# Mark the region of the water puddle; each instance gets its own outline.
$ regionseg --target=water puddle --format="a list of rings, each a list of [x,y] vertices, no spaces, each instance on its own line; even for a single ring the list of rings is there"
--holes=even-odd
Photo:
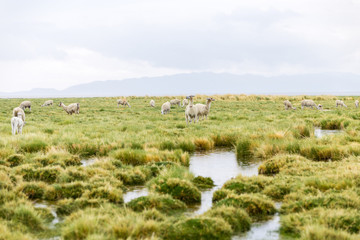
[[[49,227],[50,229],[54,229],[56,224],[58,224],[61,220],[58,216],[56,212],[56,206],[47,202],[41,201],[43,202],[37,202],[34,204],[34,208],[45,208],[49,209],[51,214],[52,214],[54,218],[50,224]]]
[[[276,213],[270,220],[259,222],[253,223],[251,227],[251,230],[247,232],[237,236],[233,236],[231,240],[276,240],[280,239],[280,235],[279,231],[280,227],[280,218],[279,213]],[[276,207],[278,210],[281,206],[281,203],[276,203]]]
[[[137,197],[147,196],[149,193],[147,188],[143,186],[139,186],[135,187],[129,188],[129,191],[128,191],[123,195],[124,203],[127,203],[134,199],[139,198]]]
[[[215,151],[217,152],[203,153],[196,153],[191,157],[190,162],[189,170],[196,176],[210,177],[214,181],[215,187],[209,190],[202,191],[201,199],[201,203],[200,207],[196,208],[190,209],[192,215],[198,215],[204,213],[212,207],[212,200],[213,194],[216,190],[221,188],[225,182],[239,175],[248,176],[254,176],[258,175],[258,168],[261,162],[249,162],[245,163],[237,161],[235,153],[231,151],[226,152],[222,151]]]
[[[324,137],[325,136],[335,134],[341,133],[344,131],[342,130],[328,130],[319,128],[315,128],[314,131],[314,133],[315,137],[320,138]]]
[[[81,164],[82,164],[81,166],[85,167],[93,165],[97,160],[96,158],[91,158],[93,159],[85,159],[81,160]]]

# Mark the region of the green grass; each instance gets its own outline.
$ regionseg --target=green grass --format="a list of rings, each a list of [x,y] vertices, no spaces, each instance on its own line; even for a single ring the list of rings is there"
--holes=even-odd
[[[60,235],[64,239],[207,239],[229,239],[233,233],[250,229],[248,214],[253,221],[270,217],[276,212],[274,205],[275,200],[283,202],[280,212],[281,222],[281,236],[299,239],[359,239],[360,183],[360,143],[359,110],[354,107],[355,96],[340,97],[350,106],[345,109],[335,109],[334,102],[338,97],[330,96],[311,96],[313,100],[329,111],[299,110],[300,101],[308,96],[223,95],[214,97],[218,100],[212,104],[208,120],[186,126],[183,108],[173,108],[168,115],[160,115],[161,103],[176,97],[127,97],[132,108],[117,108],[116,98],[80,98],[54,99],[54,106],[41,108],[44,99],[31,99],[34,106],[31,113],[27,113],[23,135],[12,136],[10,122],[12,111],[23,99],[0,99],[0,157],[0,239],[43,239]],[[255,159],[262,162],[259,168],[260,176],[250,177],[239,176],[229,181],[213,195],[214,206],[202,216],[190,217],[183,214],[187,206],[200,202],[200,189],[213,187],[210,179],[193,177],[188,168],[191,154],[217,148],[234,149],[240,164],[247,164]],[[48,200],[65,221],[51,229],[49,223],[51,217],[47,211],[33,208],[33,202]],[[123,204],[123,195],[130,186],[144,185],[149,188],[150,196],[136,199],[128,204]],[[78,101],[81,105],[80,115],[68,115],[55,104],[62,101],[66,104]],[[318,139],[313,135],[314,127],[343,130],[341,134],[333,135]],[[298,110],[290,111],[283,110],[283,102],[288,98]],[[81,166],[81,159],[96,158],[96,164],[85,167]],[[198,95],[194,102],[204,103],[207,96]],[[148,107],[150,99],[156,100],[156,108]],[[185,96],[176,96],[181,100]]]

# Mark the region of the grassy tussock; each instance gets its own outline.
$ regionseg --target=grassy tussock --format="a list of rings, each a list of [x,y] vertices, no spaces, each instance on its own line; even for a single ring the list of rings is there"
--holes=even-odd
[[[242,194],[240,195],[232,195],[216,203],[216,206],[233,206],[233,207],[245,209],[245,210],[249,215],[250,216],[255,219],[263,219],[268,217],[268,215],[272,215],[276,212],[274,202],[269,199],[265,196],[264,195],[248,194]]]
[[[25,158],[25,156],[21,154],[12,154],[14,155],[10,155],[6,160],[6,161],[10,167],[15,167],[23,163]]]
[[[120,160],[124,164],[136,166],[144,165],[149,163],[158,162],[169,161],[179,163],[187,167],[189,163],[189,154],[180,150],[176,150],[172,152],[166,151],[149,150],[147,151],[140,149],[121,149],[113,153],[113,158]]]
[[[187,204],[199,203],[201,200],[201,194],[199,190],[189,181],[176,178],[167,178],[169,179],[159,181],[158,184],[154,185],[151,189],[157,192],[170,195],[174,198],[182,201],[186,203]]]
[[[169,230],[165,235],[166,239],[176,240],[185,239],[230,239],[231,233],[232,233],[231,226],[221,218],[209,218],[204,217],[200,218],[191,218],[180,221],[174,225],[170,226]]]
[[[307,212],[290,214],[286,216],[281,219],[282,224],[281,231],[287,234],[290,234],[296,236],[300,236],[307,226],[314,224],[328,228],[344,231],[348,232],[352,234],[358,234],[360,231],[360,216],[359,211],[339,209],[326,209],[318,208]]]
[[[231,227],[233,232],[245,232],[249,230],[251,224],[251,220],[247,213],[243,210],[235,208],[235,207],[222,206],[210,210],[210,211],[206,212],[205,215],[206,216],[214,218],[221,218],[228,223]]]
[[[182,211],[186,209],[186,205],[181,201],[173,198],[169,195],[150,194],[152,195],[137,198],[129,202],[127,205],[129,208],[137,212],[141,212],[147,209],[155,209],[163,213],[169,213],[178,211]]]
[[[110,239],[158,239],[157,236],[159,236],[163,230],[162,218],[149,218],[149,213],[148,211],[143,214],[137,214],[131,211],[124,209],[119,209],[113,208],[109,205],[105,205],[102,210],[96,209],[87,209],[73,214],[65,221],[62,236],[65,239],[96,239],[105,236]],[[156,216],[160,216],[158,212]]]
[[[237,194],[250,193],[257,193],[262,191],[266,185],[267,185],[271,184],[271,180],[270,178],[262,177],[263,176],[255,177],[246,177],[238,176],[237,178],[230,180],[224,184],[222,188],[225,189],[230,190],[233,192]]]
[[[315,225],[316,226],[310,226],[306,227],[304,231],[301,235],[301,240],[320,240],[324,239],[331,240],[353,240],[358,239],[358,236],[354,236],[346,232],[342,231],[335,230]]]
[[[195,144],[197,150],[204,151],[210,150],[214,148],[214,142],[205,138],[198,138],[194,140],[194,144]]]
[[[21,239],[24,240],[32,240],[36,239],[32,237],[28,234],[21,233],[21,231],[16,231],[16,232],[10,229],[6,226],[6,222],[2,221],[0,221],[0,239],[13,240],[17,240]]]
[[[14,224],[18,224],[29,232],[33,232],[42,231],[44,228],[44,219],[42,219],[40,215],[34,208],[34,207],[24,201],[10,201],[0,206],[0,219],[10,221]]]
[[[42,199],[44,194],[46,191],[47,186],[45,183],[39,182],[26,182],[18,186],[18,191],[24,194],[30,199]]]
[[[196,186],[192,183],[194,176],[188,172],[186,168],[174,165],[176,166],[168,168],[163,169],[159,175],[148,183],[150,190],[160,193],[165,194],[169,194],[174,198],[182,201],[187,204],[191,204],[200,202],[201,198],[200,192]]]
[[[191,181],[196,185],[194,186],[198,187],[200,189],[212,188],[214,185],[215,187],[214,182],[211,178],[207,177],[198,176],[196,177]]]
[[[297,162],[304,162],[308,161],[307,159],[300,156],[292,155],[278,155],[276,156],[263,162],[259,167],[259,174],[268,175],[273,175],[279,173],[283,167],[287,166],[287,164]]]

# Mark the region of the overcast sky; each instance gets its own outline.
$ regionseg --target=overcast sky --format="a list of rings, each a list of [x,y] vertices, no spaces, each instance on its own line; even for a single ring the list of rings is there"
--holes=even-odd
[[[26,90],[34,88],[50,88],[63,89],[71,85],[99,80],[119,80],[132,77],[157,76],[180,73],[209,71],[214,72],[226,72],[238,74],[248,73],[275,76],[273,75],[331,72],[341,72],[360,73],[360,0],[338,0],[207,0],[97,0],[15,0],[0,0],[0,92]]]

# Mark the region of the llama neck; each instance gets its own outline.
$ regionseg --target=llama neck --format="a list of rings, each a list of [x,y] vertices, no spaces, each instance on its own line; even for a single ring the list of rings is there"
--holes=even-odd
[[[189,105],[192,106],[193,106],[193,99],[191,97],[189,100]]]
[[[208,101],[206,105],[206,107],[210,110],[211,105],[211,101]]]

